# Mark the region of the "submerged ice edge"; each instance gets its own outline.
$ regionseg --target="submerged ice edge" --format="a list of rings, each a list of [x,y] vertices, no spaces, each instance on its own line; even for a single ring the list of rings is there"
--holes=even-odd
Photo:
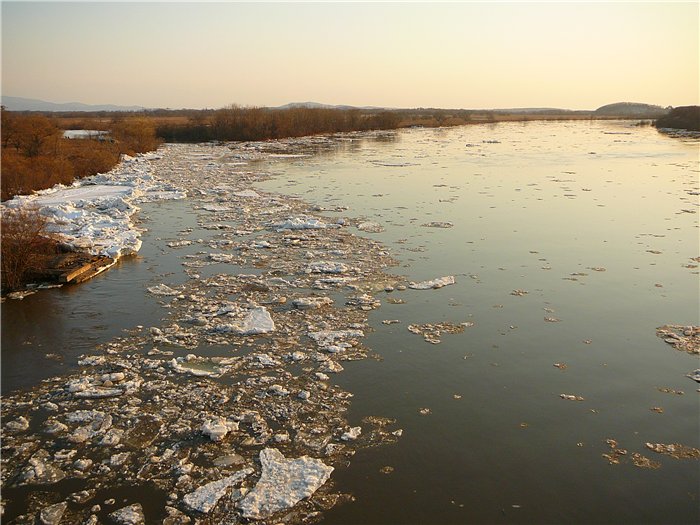
[[[164,147],[156,151],[132,157],[125,155],[117,166],[108,172],[77,180],[70,186],[59,185],[24,196],[18,196],[2,204],[5,210],[36,207],[41,214],[47,218],[49,231],[58,235],[62,242],[74,250],[84,251],[94,255],[104,255],[114,258],[137,253],[141,247],[141,232],[131,220],[139,210],[137,204],[162,200],[186,198],[184,190],[166,182],[154,175],[152,162],[162,158]]]

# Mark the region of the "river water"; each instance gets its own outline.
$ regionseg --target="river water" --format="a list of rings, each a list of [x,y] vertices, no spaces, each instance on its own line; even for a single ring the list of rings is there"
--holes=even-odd
[[[352,216],[381,224],[384,232],[357,232],[382,242],[400,262],[391,271],[415,282],[453,274],[457,284],[436,290],[411,290],[379,294],[383,306],[369,315],[373,331],[364,341],[381,359],[349,362],[333,381],[354,394],[349,417],[353,426],[370,414],[396,418],[404,433],[396,445],[359,450],[348,467],[332,474],[339,490],[353,495],[356,502],[340,505],[325,514],[324,523],[697,523],[700,476],[695,460],[678,460],[650,452],[644,443],[679,443],[698,448],[698,385],[685,376],[699,365],[696,357],[677,351],[656,336],[656,328],[666,324],[698,324],[698,143],[698,139],[670,137],[626,122],[577,122],[483,124],[449,129],[412,129],[365,139],[350,136],[333,150],[302,158],[273,158],[259,165],[274,176],[258,188],[298,196],[322,207],[348,210],[322,213],[327,217]],[[44,291],[19,301],[6,301],[2,310],[2,392],[23,388],[70,369],[79,354],[138,325],[154,325],[165,313],[145,289],[166,277],[169,285],[186,282],[178,258],[163,242],[185,228],[196,228],[196,217],[186,202],[165,202],[143,206],[144,247],[139,255],[85,285]],[[408,324],[469,323],[463,334],[442,334],[435,346],[407,329]],[[662,464],[658,469],[637,468],[629,458],[635,451]],[[617,465],[601,455],[610,452],[608,438],[629,452]],[[563,400],[559,394],[579,395],[583,401]],[[683,395],[661,392],[660,388],[684,391]]]

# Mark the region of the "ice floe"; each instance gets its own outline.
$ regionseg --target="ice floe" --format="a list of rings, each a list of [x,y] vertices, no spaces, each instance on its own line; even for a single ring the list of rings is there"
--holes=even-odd
[[[446,276],[431,280],[418,282],[410,282],[408,286],[413,289],[423,290],[430,289],[436,289],[441,288],[445,286],[455,284],[455,280],[454,276]]]
[[[293,306],[299,309],[318,309],[323,307],[329,305],[333,304],[333,300],[328,297],[304,297],[302,298],[297,298],[292,301]]]
[[[271,224],[273,225],[271,226],[279,231],[284,230],[295,230],[318,229],[325,229],[331,227],[337,227],[337,225],[329,225],[316,218],[310,217],[290,217],[285,220]]]
[[[136,503],[120,509],[111,513],[109,516],[112,521],[118,525],[141,525],[145,524],[145,517],[141,503]]]
[[[245,318],[241,321],[228,324],[222,324],[215,327],[215,331],[233,333],[239,335],[252,335],[269,333],[275,330],[275,324],[268,310],[263,306],[259,306],[249,311]]]
[[[334,469],[319,460],[305,456],[295,459],[288,459],[276,449],[267,448],[260,451],[260,461],[262,465],[262,474],[256,485],[239,503],[243,517],[251,519],[261,519],[292,507],[301,500],[310,496],[327,481]]]
[[[318,262],[313,262],[308,265],[306,271],[309,273],[315,273],[338,274],[346,273],[349,269],[347,265],[343,263],[339,262],[325,261],[316,261]]]
[[[193,510],[204,514],[209,513],[224,495],[229,488],[242,481],[244,478],[253,473],[253,469],[244,469],[232,475],[222,479],[208,483],[200,487],[194,491],[184,496],[183,501],[186,506]]]

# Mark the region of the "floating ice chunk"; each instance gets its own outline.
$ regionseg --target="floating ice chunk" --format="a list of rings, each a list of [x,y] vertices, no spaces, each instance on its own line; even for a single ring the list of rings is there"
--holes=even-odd
[[[306,297],[302,298],[299,298],[292,301],[293,306],[300,309],[318,309],[324,306],[333,304],[333,300],[328,297]]]
[[[114,467],[115,466],[120,466],[124,464],[128,459],[131,454],[130,452],[125,452],[121,453],[115,454],[110,457],[110,465]]]
[[[305,456],[295,459],[287,459],[277,449],[267,448],[260,451],[260,459],[262,466],[262,474],[256,486],[238,504],[244,518],[261,519],[292,507],[301,500],[309,497],[327,481],[334,469],[319,460]]]
[[[82,366],[93,366],[104,365],[106,362],[106,356],[86,356],[78,361],[78,364]]]
[[[562,393],[561,395],[560,393],[560,398],[571,401],[584,401],[584,398],[581,396],[573,394],[566,394]]]
[[[443,228],[451,228],[455,225],[454,224],[450,222],[435,221],[431,222],[425,223],[420,226],[424,227]]]
[[[118,525],[141,525],[145,524],[145,518],[142,507],[140,503],[136,503],[120,509],[109,514],[109,518]]]
[[[189,355],[187,358],[180,357],[174,358],[170,361],[170,365],[173,370],[178,373],[186,373],[198,377],[219,377],[223,371],[222,369],[213,365],[209,360],[202,358],[189,359]]]
[[[155,286],[149,287],[147,289],[150,293],[154,295],[167,296],[174,296],[179,294],[180,292],[171,288],[166,285],[161,283]]]
[[[292,230],[315,229],[324,229],[335,226],[333,225],[329,225],[316,218],[303,216],[301,217],[292,217],[280,222],[274,223],[271,225],[279,231],[287,229]]]
[[[61,502],[49,506],[42,509],[39,515],[39,520],[42,525],[58,525],[60,522],[67,507],[67,502]]]
[[[275,330],[274,322],[266,308],[261,305],[249,311],[246,317],[241,322],[219,325],[214,329],[219,332],[232,333],[239,335],[252,335],[269,333]]]
[[[34,457],[30,458],[27,465],[20,474],[16,484],[21,485],[27,484],[46,485],[55,483],[65,478],[65,473],[58,468],[43,461],[43,457],[47,456],[39,451]]]
[[[5,429],[18,432],[27,430],[29,427],[29,422],[24,416],[19,416],[18,418],[5,424]]]
[[[245,190],[234,192],[233,194],[234,196],[244,198],[259,198],[260,196],[256,191],[248,189],[249,190]]]
[[[216,253],[212,253],[208,255],[208,260],[217,263],[230,263],[234,260],[234,256],[232,254]]]
[[[314,289],[325,290],[329,289],[333,287],[340,287],[349,283],[356,280],[355,278],[347,277],[328,277],[315,280],[313,287]]]
[[[178,241],[172,241],[167,243],[168,247],[175,248],[182,247],[191,245],[194,242],[191,240],[180,240]]]
[[[101,411],[95,410],[77,410],[67,414],[66,417],[66,421],[73,423],[81,423],[92,422],[96,420],[100,421],[105,418],[105,413]]]
[[[357,227],[359,230],[371,233],[380,233],[384,231],[384,229],[379,223],[368,221],[360,223]]]
[[[345,369],[340,364],[330,359],[326,359],[322,361],[321,360],[321,364],[320,368],[321,372],[336,373],[342,372]]]
[[[317,261],[309,264],[306,269],[306,273],[317,273],[340,274],[344,273],[348,271],[348,266],[344,264],[339,262],[325,261]]]
[[[184,496],[183,502],[189,509],[206,514],[212,510],[230,487],[241,481],[253,472],[253,469],[244,469],[228,477],[215,481],[209,483]]]
[[[446,276],[427,281],[415,282],[409,282],[409,288],[421,290],[442,288],[442,287],[455,284],[455,280],[454,276]]]
[[[103,388],[96,387],[90,388],[75,393],[75,397],[79,398],[88,399],[96,399],[121,396],[123,393],[124,395],[124,390],[117,388]]]
[[[272,358],[267,354],[259,354],[255,356],[255,357],[260,365],[270,367],[278,366],[281,364],[280,363]]]
[[[305,390],[303,390],[299,392],[297,396],[298,398],[305,401],[309,399],[311,395],[309,391]]]
[[[287,396],[290,392],[279,384],[274,384],[268,388],[267,392],[272,395],[281,396],[279,397]]]
[[[308,336],[312,339],[321,347],[328,347],[336,344],[337,341],[342,341],[348,339],[360,337],[364,337],[364,333],[359,330],[340,330],[336,331],[328,330],[321,330],[323,331],[309,332]]]
[[[352,427],[346,432],[341,435],[341,440],[346,441],[355,440],[360,436],[361,432],[361,428],[362,427],[358,426],[356,427]]]
[[[229,211],[231,208],[227,206],[223,205],[213,204],[205,204],[200,207],[200,209],[207,211],[216,212],[225,211]]]
[[[38,291],[36,290],[27,290],[23,291],[19,291],[13,292],[7,294],[7,298],[21,300],[28,296],[32,295]]]
[[[364,294],[350,298],[346,301],[346,305],[353,306],[364,311],[368,311],[377,308],[381,306],[381,301],[368,294]]]
[[[204,435],[209,437],[211,441],[219,442],[227,435],[229,431],[233,431],[238,430],[238,422],[227,421],[224,417],[216,417],[205,421],[201,427],[201,430]]]
[[[294,351],[296,352],[293,352],[287,356],[291,361],[296,362],[306,359],[306,355],[303,353],[298,351]]]

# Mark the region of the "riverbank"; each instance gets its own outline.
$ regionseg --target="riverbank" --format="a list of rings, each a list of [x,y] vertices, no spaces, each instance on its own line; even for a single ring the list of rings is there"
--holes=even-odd
[[[661,129],[676,130],[682,130],[700,132],[700,106],[685,106],[672,109],[670,113],[658,119],[655,124],[657,128]]]
[[[11,217],[12,213],[23,210],[34,210],[44,222],[42,230],[56,242],[61,244],[64,250],[82,254],[86,257],[99,256],[111,259],[112,263],[123,256],[136,254],[141,246],[140,233],[133,220],[138,210],[138,204],[157,200],[185,198],[185,193],[177,188],[162,182],[153,176],[152,163],[162,157],[156,152],[134,156],[124,156],[119,164],[109,172],[79,179],[70,186],[60,185],[28,195],[18,196],[2,203],[3,214]],[[33,268],[33,274],[38,276],[51,270],[52,261],[48,260],[40,267]],[[15,297],[23,297],[21,290],[15,290]]]

